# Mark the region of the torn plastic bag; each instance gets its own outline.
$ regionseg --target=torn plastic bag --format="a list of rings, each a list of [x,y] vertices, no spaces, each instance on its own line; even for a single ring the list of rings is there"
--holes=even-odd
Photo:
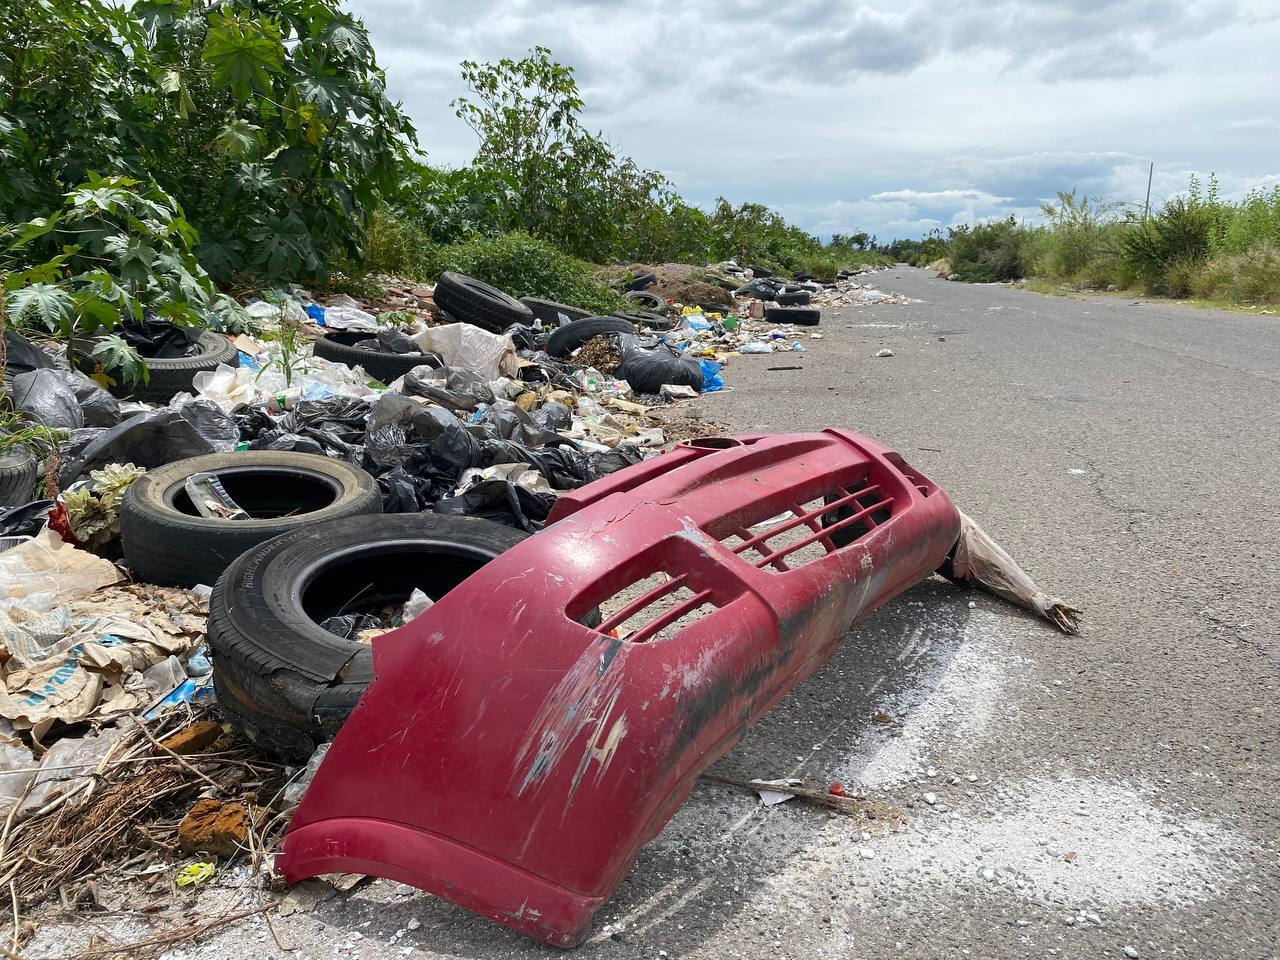
[[[510,337],[517,351],[526,350],[534,350],[545,344],[547,334],[540,329],[531,325],[519,324],[513,324],[504,331],[506,335]]]
[[[481,517],[531,532],[541,529],[557,498],[553,494],[536,492],[506,480],[490,479],[473,485],[461,494],[438,501],[433,508],[436,513],[445,515]]]
[[[40,500],[23,505],[0,510],[0,537],[27,537],[36,535],[46,526],[49,515],[56,505],[55,500]]]
[[[465,428],[474,436],[483,440],[509,440],[529,446],[542,446],[546,441],[558,442],[559,438],[553,432],[549,434],[531,415],[510,400],[496,400]]]
[[[116,332],[144,358],[167,359],[193,357],[200,353],[198,331],[177,325],[169,321],[160,319],[151,314],[145,314],[142,322],[122,324]]]
[[[1050,621],[1066,633],[1075,634],[1079,627],[1080,609],[1057,597],[1045,594],[1005,551],[974,521],[974,520],[960,512],[961,528],[959,538],[942,572],[957,583],[978,586],[1017,605],[1030,610]]]
[[[703,372],[697,360],[683,355],[661,342],[651,346],[638,338],[623,335],[618,338],[622,359],[613,374],[615,378],[626,381],[636,393],[657,395],[664,384],[688,386],[700,391],[703,383]]]
[[[518,361],[512,341],[509,336],[490,333],[469,323],[453,323],[426,329],[414,338],[423,353],[437,353],[445,365],[470,369],[486,381],[494,380],[504,375],[514,377],[519,375]]]
[[[496,398],[488,382],[472,370],[445,366],[435,369],[428,367],[416,367],[404,376],[399,392],[405,395],[422,397],[449,409],[471,411],[483,404],[492,404]]]
[[[413,473],[402,467],[398,467],[378,477],[377,481],[383,497],[383,513],[416,513],[429,507],[439,499],[451,495],[455,485],[455,478],[427,467]]]
[[[401,355],[416,354],[421,354],[422,350],[413,339],[397,329],[389,328],[379,330],[376,339],[376,349]]]
[[[464,468],[478,465],[482,455],[480,441],[470,435],[453,414],[437,407],[430,407],[396,394],[384,394],[378,400],[368,419],[365,446],[368,460],[381,470],[399,466],[429,466],[456,477]]]
[[[560,402],[550,401],[531,412],[532,419],[547,431],[554,433],[571,428],[573,417],[572,409]]]
[[[280,418],[267,418],[271,423],[256,430],[250,444],[250,450],[292,450],[300,452],[320,453],[359,466],[363,457],[366,423],[373,406],[368,399],[339,395],[323,399],[302,401]],[[245,417],[244,423],[258,425],[262,421]]]
[[[503,463],[528,463],[544,475],[553,488],[561,490],[573,489],[629,465],[639,462],[643,457],[641,450],[633,444],[623,444],[608,452],[584,454],[570,444],[536,450],[514,442],[491,440],[482,443],[482,467]]]
[[[60,483],[65,488],[81,476],[110,463],[131,463],[148,470],[174,461],[205,454],[232,450],[239,441],[239,433],[234,421],[211,400],[194,398],[172,407],[133,416],[117,426],[104,430],[86,446],[76,459],[65,462],[60,474]]]
[[[11,378],[19,374],[41,369],[51,369],[56,366],[54,359],[48,352],[33,344],[12,330],[6,329],[4,333],[4,344],[6,353],[5,376]]]
[[[358,641],[360,633],[367,630],[383,628],[382,622],[377,618],[367,614],[350,614],[330,617],[323,621],[319,625],[321,629],[347,640]]]
[[[545,352],[524,350],[519,353],[520,365],[519,378],[526,383],[535,383],[544,382],[572,390],[580,389],[576,376],[578,368],[550,357]]]
[[[740,297],[751,297],[762,300],[773,300],[780,286],[779,284],[771,283],[765,278],[756,278],[732,291],[734,295]]]
[[[15,405],[32,419],[47,426],[71,429],[82,427],[109,427],[118,424],[121,419],[119,402],[107,391],[94,381],[78,371],[56,369],[40,369],[15,377],[12,395]]]

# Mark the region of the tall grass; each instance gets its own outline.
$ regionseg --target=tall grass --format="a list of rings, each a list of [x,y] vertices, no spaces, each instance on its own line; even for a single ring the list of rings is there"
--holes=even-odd
[[[1207,186],[1192,178],[1188,191],[1165,202],[1156,212],[1146,217],[1134,206],[1060,193],[1057,202],[1043,206],[1044,223],[1035,226],[1006,221],[950,229],[944,255],[961,280],[981,281],[1034,275],[1086,289],[1140,289],[1150,295],[1227,300],[1247,304],[1280,303],[1280,184],[1269,191],[1253,190],[1237,203],[1221,199],[1215,178],[1210,177]]]

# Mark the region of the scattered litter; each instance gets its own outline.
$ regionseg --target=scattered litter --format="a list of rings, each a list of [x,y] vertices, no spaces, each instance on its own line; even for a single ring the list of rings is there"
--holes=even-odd
[[[1058,598],[1043,593],[1017,563],[974,521],[961,512],[961,532],[951,564],[951,576],[955,581],[978,586],[994,594],[1037,613],[1053,623],[1066,633],[1072,634],[1078,631],[1081,612],[1078,608]]]
[[[175,878],[175,885],[179,887],[197,887],[215,875],[217,865],[208,861],[197,861],[181,868]]]

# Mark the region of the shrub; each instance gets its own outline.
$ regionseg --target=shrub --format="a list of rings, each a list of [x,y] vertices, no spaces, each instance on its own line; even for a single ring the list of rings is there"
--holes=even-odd
[[[434,278],[444,271],[455,271],[486,282],[515,297],[541,297],[601,313],[608,313],[623,306],[622,299],[597,281],[592,267],[525,233],[510,233],[498,237],[473,239],[469,242],[436,247],[427,251],[426,273]]]
[[[969,282],[988,282],[1013,280],[1024,276],[1024,253],[1028,232],[1018,224],[1015,218],[1011,216],[1005,220],[949,229],[949,260],[953,271],[962,280]]]
[[[1186,296],[1190,289],[1190,277],[1197,266],[1207,258],[1219,216],[1213,207],[1192,198],[1177,197],[1167,202],[1159,213],[1151,217],[1123,236],[1120,243],[1121,256],[1149,293]]]

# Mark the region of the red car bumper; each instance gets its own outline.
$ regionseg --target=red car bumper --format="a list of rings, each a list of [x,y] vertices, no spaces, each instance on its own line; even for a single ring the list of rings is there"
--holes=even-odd
[[[823,663],[852,622],[938,569],[958,537],[959,516],[946,495],[875,441],[834,429],[823,433],[699,440],[586,486],[560,500],[548,528],[497,558],[408,625],[374,642],[375,678],[329,750],[287,831],[276,866],[290,882],[327,872],[365,873],[413,884],[555,946],[574,946],[586,936],[593,911],[612,893],[646,841],[657,835],[704,771],[780,698]],[[653,617],[628,631],[625,622]]]

